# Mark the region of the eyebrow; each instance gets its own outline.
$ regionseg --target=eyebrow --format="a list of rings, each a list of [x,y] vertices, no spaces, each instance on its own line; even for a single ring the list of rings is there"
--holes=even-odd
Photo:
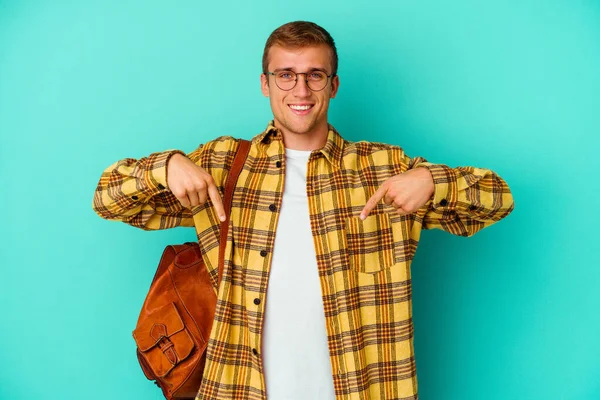
[[[272,71],[274,72],[287,71],[291,71],[296,73],[297,72],[293,70],[295,69],[291,67],[288,67],[284,68],[278,68]],[[325,69],[319,68],[312,68],[308,70],[308,72],[319,71],[329,74]]]

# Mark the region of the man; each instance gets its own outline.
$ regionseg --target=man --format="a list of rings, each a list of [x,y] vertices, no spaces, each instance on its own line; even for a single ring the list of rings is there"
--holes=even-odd
[[[418,399],[414,356],[410,266],[423,228],[439,228],[456,235],[469,236],[510,214],[514,204],[507,184],[491,170],[469,167],[452,168],[407,156],[400,147],[378,143],[345,141],[326,119],[330,100],[335,97],[340,83],[337,73],[338,59],[334,41],[324,29],[310,22],[291,22],[276,29],[267,40],[263,56],[262,93],[269,98],[274,119],[263,132],[253,138],[248,159],[240,175],[233,201],[224,275],[218,293],[218,305],[207,352],[207,363],[197,399],[266,399],[272,400],[343,399]],[[211,277],[216,278],[219,220],[225,217],[220,195],[239,142],[232,137],[218,137],[187,155],[177,150],[155,153],[139,160],[127,159],[117,162],[104,171],[94,198],[94,210],[104,218],[122,221],[144,229],[163,229],[182,225],[195,227]]]

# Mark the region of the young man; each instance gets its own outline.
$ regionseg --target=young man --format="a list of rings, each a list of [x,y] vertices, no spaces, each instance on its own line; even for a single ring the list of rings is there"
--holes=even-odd
[[[291,22],[276,29],[267,40],[263,56],[262,93],[269,98],[274,119],[263,132],[253,138],[248,159],[239,178],[233,202],[224,275],[219,289],[216,315],[209,342],[205,372],[197,399],[266,399],[273,400],[418,399],[411,312],[411,283],[410,266],[423,228],[439,228],[456,235],[469,236],[510,214],[514,204],[508,185],[491,170],[470,167],[450,168],[444,165],[427,163],[422,157],[409,158],[400,147],[378,143],[345,141],[328,122],[327,115],[330,99],[335,97],[340,83],[337,74],[337,54],[333,38],[322,28],[310,22]],[[164,229],[182,225],[195,227],[212,278],[217,274],[219,218],[224,218],[221,192],[239,142],[231,137],[218,137],[187,155],[179,151],[158,152],[140,160],[124,159],[104,170],[94,197],[94,210],[104,219],[119,220],[144,229]]]

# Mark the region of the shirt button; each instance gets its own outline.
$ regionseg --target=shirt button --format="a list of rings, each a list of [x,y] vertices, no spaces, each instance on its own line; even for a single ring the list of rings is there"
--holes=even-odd
[[[135,196],[135,195],[131,197],[133,200],[138,200],[138,196]]]
[[[469,210],[473,211],[477,209],[478,208],[474,205],[470,205]]]
[[[276,167],[280,168],[282,164],[281,161],[276,161]]]
[[[261,301],[259,298],[255,298],[254,300],[254,304],[257,305],[259,305]]]
[[[262,257],[266,257],[268,253],[267,252],[266,250],[262,250],[261,249],[260,254]]]
[[[254,348],[253,347],[252,352],[255,356],[258,356],[258,352],[256,348]]]
[[[442,206],[446,206],[448,203],[446,199],[442,199],[440,202],[441,207]]]
[[[277,211],[276,210],[276,208],[275,204],[271,204],[269,207],[269,210],[273,212]]]

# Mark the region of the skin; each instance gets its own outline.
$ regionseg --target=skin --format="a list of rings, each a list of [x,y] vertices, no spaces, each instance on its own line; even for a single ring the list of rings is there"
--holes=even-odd
[[[282,133],[285,148],[300,150],[314,150],[322,148],[326,143],[328,132],[328,115],[329,103],[336,95],[339,88],[339,76],[329,79],[328,84],[323,90],[314,92],[309,89],[303,75],[299,75],[296,86],[291,90],[285,92],[276,86],[273,75],[260,74],[261,90],[264,96],[268,97],[274,117],[274,124]],[[432,176],[427,168],[419,167],[392,177],[385,181],[367,202],[360,215],[360,219],[365,219],[376,205],[381,201],[396,208],[401,215],[415,212],[424,205],[434,193],[434,184]],[[223,204],[214,181],[208,172],[181,154],[175,154],[169,160],[167,177],[168,187],[184,207],[190,208],[204,203],[210,198],[221,221],[225,221],[225,216]],[[298,73],[308,72],[314,69],[325,70],[329,76],[332,72],[331,51],[326,45],[301,48],[286,48],[274,45],[269,51],[268,71],[273,72],[278,69],[288,69]],[[308,111],[295,111],[290,107],[296,105],[311,106]]]
[[[226,218],[223,203],[213,178],[207,171],[193,162],[188,158],[176,152],[169,160],[167,167],[167,186],[184,207],[189,208],[205,203],[209,197],[210,198],[220,220],[224,222]]]
[[[367,202],[359,217],[364,220],[379,201],[383,200],[385,204],[393,206],[401,215],[413,213],[425,205],[434,193],[434,184],[432,175],[426,167],[418,167],[387,179]]]
[[[339,76],[330,78],[326,87],[319,91],[311,91],[306,82],[304,75],[298,76],[296,85],[293,89],[286,91],[279,89],[275,83],[275,76],[261,74],[261,89],[264,96],[269,98],[270,104],[274,117],[274,125],[282,132],[284,144],[286,148],[297,150],[313,150],[322,148],[326,143],[328,132],[328,121],[327,116],[330,99],[335,98],[339,87]],[[272,46],[269,51],[268,71],[272,72],[282,69],[291,70],[297,73],[304,73],[316,69],[325,71],[328,76],[332,74],[331,52],[326,45],[317,46],[295,49],[288,49],[278,46]],[[301,115],[290,108],[290,105],[307,105],[312,106],[305,115]]]

